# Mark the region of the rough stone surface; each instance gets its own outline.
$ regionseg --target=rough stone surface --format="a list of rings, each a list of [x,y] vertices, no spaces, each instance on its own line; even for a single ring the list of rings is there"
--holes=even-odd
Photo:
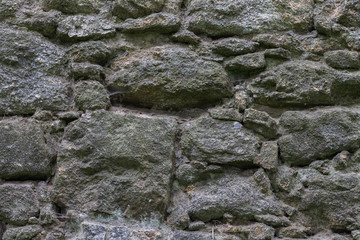
[[[188,11],[188,15],[189,29],[197,33],[204,33],[214,37],[250,34],[265,32],[271,30],[287,30],[291,29],[304,30],[309,30],[311,26],[313,6],[311,1],[303,1],[297,0],[292,2],[290,5],[288,1],[281,0],[279,1],[269,1],[271,0],[261,1],[240,0],[232,1],[228,0],[222,1],[200,0],[194,0],[189,2]]]
[[[66,1],[60,0],[44,0],[43,3],[43,7],[46,9],[55,9],[63,12],[64,13],[72,14],[81,13],[95,13],[99,12],[99,8],[104,4],[104,0],[64,0]]]
[[[230,71],[244,72],[257,71],[262,70],[266,68],[266,65],[265,58],[263,53],[251,53],[246,55],[238,56],[225,62],[224,64],[226,69]]]
[[[234,56],[248,53],[255,52],[257,48],[259,45],[259,43],[242,39],[236,38],[224,38],[226,39],[222,39],[215,42],[213,49],[214,52],[225,56]]]
[[[244,113],[244,126],[254,131],[255,132],[260,134],[268,138],[276,138],[278,129],[278,125],[275,119],[274,119],[265,112],[256,110],[254,109],[246,109]]]
[[[75,85],[74,90],[74,97],[76,106],[81,110],[87,110],[106,109],[110,107],[110,100],[108,95],[103,85],[96,81],[82,81]]]
[[[141,0],[115,0],[113,3],[112,14],[122,19],[143,17],[152,13],[160,12],[164,6],[165,0],[151,0],[147,1]]]
[[[64,139],[61,145],[58,161],[60,171],[55,180],[54,190],[56,201],[70,209],[88,211],[97,211],[109,213],[121,210],[122,212],[127,211],[128,216],[145,217],[151,213],[162,215],[169,197],[169,186],[171,174],[173,149],[172,145],[175,135],[175,121],[171,119],[152,117],[143,117],[129,114],[100,111],[95,111],[84,115],[78,120],[72,123],[65,133]]]
[[[235,121],[219,121],[204,117],[189,123],[185,124],[183,135],[180,143],[182,148],[183,154],[191,160],[200,161],[217,164],[228,164],[242,166],[252,166],[253,162],[259,151],[260,145],[260,139],[240,123]]]
[[[360,67],[360,55],[358,52],[354,52],[342,50],[339,50],[335,51],[325,52],[325,57],[326,63],[330,66],[334,68],[341,69],[359,69]]]
[[[21,119],[5,120],[0,121],[0,130],[1,134],[0,143],[0,178],[10,180],[45,179],[51,175],[51,166],[54,159],[55,161],[55,155],[50,147],[46,142],[46,138],[43,130],[38,123],[37,125],[35,122],[19,118]]]
[[[283,161],[297,165],[304,165],[318,159],[325,159],[343,150],[353,151],[356,150],[360,142],[360,116],[359,112],[346,109],[336,108],[327,109],[309,112],[291,111],[286,112],[281,116],[280,123],[281,127],[284,128],[284,134],[279,140],[280,153]],[[322,144],[316,144],[320,142]]]
[[[114,52],[112,48],[106,44],[100,41],[87,41],[87,42],[75,44],[70,48],[68,52],[69,58],[73,60],[75,62],[89,62],[95,64],[103,65],[105,64],[114,56]]]
[[[15,228],[11,228],[6,231],[3,237],[3,240],[26,240],[39,239],[42,229],[40,226],[36,225],[30,225],[28,226]]]
[[[15,225],[25,225],[28,221],[30,217],[34,217],[38,214],[39,210],[39,203],[37,199],[34,191],[31,185],[23,184],[24,185],[8,184],[0,185],[0,221]]]
[[[229,80],[221,65],[213,62],[203,60],[195,53],[186,48],[167,46],[153,48],[145,52],[138,53],[124,59],[119,59],[115,61],[112,67],[117,72],[108,79],[108,87],[113,91],[120,91],[124,92],[123,101],[134,104],[146,107],[152,107],[164,109],[174,108],[179,109],[186,107],[196,107],[210,104],[230,95],[230,87]]]
[[[103,79],[105,77],[103,72],[103,68],[100,66],[95,64],[85,63],[72,63],[70,67],[70,76],[76,80],[95,80],[99,81]]]

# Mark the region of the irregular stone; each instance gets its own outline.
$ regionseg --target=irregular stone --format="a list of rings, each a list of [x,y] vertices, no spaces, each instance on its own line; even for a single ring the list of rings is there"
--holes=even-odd
[[[58,23],[60,16],[59,12],[53,11],[48,11],[50,12],[38,13],[30,18],[25,20],[23,23],[29,30],[36,31],[40,33],[44,36],[47,37],[52,38],[56,36],[56,31],[58,24]]]
[[[195,231],[199,230],[203,228],[205,228],[205,226],[206,226],[204,222],[200,221],[194,221],[196,222],[191,222],[188,228],[191,231]]]
[[[176,41],[174,42],[179,42],[183,43],[194,44],[195,45],[201,42],[201,38],[196,35],[192,32],[187,30],[182,30],[178,32],[171,36],[171,40]]]
[[[12,120],[12,119],[0,121],[0,131],[2,136],[0,139],[0,178],[8,180],[28,180],[33,179],[37,180],[42,179],[47,179],[51,174],[51,168],[52,162],[55,158],[51,146],[47,145],[45,135],[43,129],[33,121],[20,118]]]
[[[240,0],[232,1],[228,0],[224,1],[194,0],[189,2],[188,6],[187,19],[189,23],[189,29],[196,33],[204,33],[213,37],[219,37],[260,33],[269,31],[294,29],[299,30],[307,30],[311,28],[312,22],[312,12],[313,10],[312,1],[302,1],[298,0],[294,1],[290,5],[286,0],[274,1],[269,0],[258,2],[260,1]]]
[[[224,64],[225,68],[230,71],[244,72],[259,71],[260,71],[266,68],[266,63],[264,55],[264,53],[249,53],[251,54],[247,54],[240,56],[238,56],[232,59],[225,61]]]
[[[359,125],[360,113],[344,108],[330,108],[311,112],[291,111],[283,113],[280,120],[280,124],[284,129],[284,134],[279,140],[280,154],[282,160],[293,165],[305,165],[319,159],[324,159],[332,156],[338,152],[345,150],[350,151],[355,151],[360,142],[360,123]]]
[[[125,33],[141,33],[146,32],[167,33],[171,33],[175,32],[179,30],[181,24],[180,22],[180,18],[175,15],[166,13],[154,13],[144,18],[134,19],[127,19],[116,28]]]
[[[187,211],[189,204],[189,200],[185,193],[181,191],[179,186],[178,186],[177,182],[173,182],[173,192],[170,204],[167,210],[170,214],[167,218],[167,224],[178,229],[184,229],[188,227],[189,227],[190,219]]]
[[[183,231],[175,231],[173,235],[173,238],[170,239],[175,240],[208,240],[214,237],[211,235],[213,234],[200,231],[193,232]],[[217,240],[238,240],[240,239],[236,236],[235,236],[228,234],[216,233],[215,235]]]
[[[14,184],[4,184],[0,186],[0,221],[3,221],[13,225],[25,225],[28,221],[30,217],[36,217],[39,211],[39,204],[31,185],[25,184],[20,185]]]
[[[75,62],[89,62],[94,64],[105,65],[115,54],[115,53],[112,48],[103,42],[99,41],[87,41],[89,42],[85,42],[72,45],[68,52],[69,57]]]
[[[62,41],[69,42],[74,42],[90,40],[97,40],[111,37],[115,36],[116,32],[115,28],[113,23],[108,20],[99,18],[92,16],[74,15],[76,16],[69,16],[60,22],[57,29],[57,33]]]
[[[82,225],[83,231],[85,238],[85,240],[105,240],[106,230],[107,229],[103,226],[90,223],[83,223]]]
[[[64,110],[70,108],[69,85],[61,76],[63,71],[64,57],[64,52],[58,47],[45,39],[39,34],[23,31],[19,31],[7,28],[0,27],[0,113],[21,114],[30,114],[35,112],[37,108],[48,110]]]
[[[56,218],[56,213],[53,205],[51,204],[46,204],[45,206],[41,207],[40,211],[39,220],[40,224],[43,226],[50,225],[54,223],[56,223],[57,217]]]
[[[280,228],[279,233],[279,237],[286,238],[286,237],[291,238],[307,238],[307,236],[306,232],[310,230],[302,226],[293,225],[284,228]]]
[[[180,12],[183,4],[183,1],[181,0],[167,0],[163,9],[162,10],[163,12],[177,14]]]
[[[219,219],[226,213],[230,212],[236,218],[243,220],[249,220],[254,219],[254,215],[269,214],[280,215],[282,211],[281,207],[273,196],[267,196],[259,190],[256,183],[250,178],[239,176],[239,173],[229,174],[219,176],[211,180],[197,184],[194,190],[189,193],[191,197],[189,214],[192,219],[196,219],[207,222],[213,219]]]
[[[57,113],[58,118],[65,121],[70,122],[79,118],[81,114],[79,112],[75,111],[70,111],[66,112],[61,112]]]
[[[256,221],[258,221],[274,227],[283,227],[290,226],[291,224],[290,220],[288,218],[284,217],[280,217],[267,214],[269,215],[256,215],[255,217]]]
[[[48,121],[53,119],[53,116],[51,111],[43,110],[40,110],[36,111],[32,117],[33,118],[40,121]]]
[[[3,20],[10,17],[14,17],[17,12],[24,6],[28,7],[29,5],[33,4],[33,1],[31,0],[3,0],[1,1],[0,2],[0,20]]]
[[[42,230],[41,226],[37,225],[29,225],[24,227],[10,228],[6,230],[4,235],[2,239],[5,240],[29,240],[38,239]]]
[[[168,109],[170,108],[179,109],[187,107],[199,107],[217,102],[222,98],[231,95],[229,78],[223,68],[217,63],[202,60],[196,53],[186,48],[164,45],[166,46],[151,48],[148,50],[141,51],[131,56],[116,60],[112,66],[116,73],[108,79],[108,88],[112,91],[117,91],[124,92],[123,102],[129,103],[145,107],[151,107],[161,109]]]
[[[263,34],[259,34],[253,37],[252,41],[258,42],[261,46],[269,48],[275,48],[294,49],[292,48],[298,44],[298,43],[294,37],[293,34],[287,33],[288,34],[276,33],[265,33]]]
[[[354,230],[356,231],[352,231],[351,234],[354,240],[359,240],[360,238],[360,230]]]
[[[109,108],[111,104],[110,101],[109,97],[105,88],[102,84],[96,81],[81,81],[75,85],[74,92],[74,98],[76,106],[81,110],[86,110],[105,109]]]
[[[334,68],[341,69],[359,69],[360,67],[360,55],[358,52],[343,50],[336,50],[338,51],[333,51],[327,52],[324,54],[326,63],[330,66]]]
[[[273,69],[263,73],[251,83],[250,88],[253,94],[254,102],[261,104],[273,106],[310,106],[332,104],[333,102],[331,95],[331,87],[336,78],[335,72],[326,66],[317,62],[305,61],[293,61],[291,62],[286,62],[278,66]]]
[[[260,154],[255,158],[254,163],[261,166],[263,168],[267,170],[276,170],[279,164],[278,157],[278,146],[276,141],[269,141],[267,142],[263,142],[261,147]]]
[[[265,112],[254,109],[246,109],[244,113],[244,126],[254,131],[255,132],[260,134],[267,138],[276,138],[278,133],[278,125],[275,119],[273,119],[270,115]]]
[[[275,58],[286,59],[290,59],[291,57],[291,52],[288,51],[288,50],[281,48],[278,48],[274,49],[266,49],[264,53],[265,57]]]
[[[139,217],[160,216],[164,213],[169,196],[169,187],[171,176],[173,150],[173,143],[175,136],[176,121],[171,118],[126,114],[121,112],[110,112],[102,110],[83,114],[81,118],[71,123],[65,130],[63,141],[60,147],[58,158],[58,166],[59,170],[54,183],[54,200],[58,205],[63,206],[70,210],[101,212],[110,214],[116,211],[126,212],[126,217]]]
[[[268,196],[272,194],[271,184],[270,180],[264,170],[265,169],[260,168],[253,174],[253,178],[257,184],[261,192]]]
[[[128,239],[129,233],[128,228],[126,227],[112,227],[109,232],[109,236],[108,240],[124,240]]]
[[[282,165],[277,168],[274,179],[272,179],[272,185],[274,189],[276,192],[281,191],[283,191],[289,193],[293,189],[295,184],[295,180],[297,173],[296,171],[289,167],[284,165]]]
[[[103,0],[51,0],[44,0],[42,4],[43,4],[44,9],[48,10],[51,9],[55,9],[67,14],[88,13],[98,13],[100,8],[103,6],[104,2]]]
[[[253,161],[257,155],[260,144],[260,139],[250,131],[243,127],[239,122],[231,121],[223,121],[215,120],[205,117],[203,117],[186,124],[183,133],[180,143],[184,155],[191,160],[200,161],[217,164],[228,164],[243,167],[249,167],[253,166]]]
[[[164,6],[165,0],[151,0],[147,1],[139,0],[115,0],[112,4],[112,14],[122,19],[143,17],[152,13],[160,12]]]
[[[275,234],[275,230],[271,227],[268,226],[264,224],[254,224],[252,225],[251,225],[248,237],[249,240],[269,240],[273,239]]]
[[[345,39],[347,45],[354,50],[360,51],[360,31],[358,30],[355,31],[348,31],[348,32],[344,34],[343,38]]]
[[[208,110],[209,113],[212,118],[220,120],[225,120],[242,122],[243,120],[243,116],[238,110],[231,108],[213,108]]]
[[[103,67],[100,66],[95,64],[87,63],[72,63],[70,66],[70,76],[74,78],[76,80],[93,80],[100,81],[105,78],[104,72],[103,71]]]
[[[234,56],[249,53],[255,52],[258,47],[259,47],[259,43],[242,39],[236,38],[226,38],[217,41],[214,43],[213,50],[215,53],[226,56]]]

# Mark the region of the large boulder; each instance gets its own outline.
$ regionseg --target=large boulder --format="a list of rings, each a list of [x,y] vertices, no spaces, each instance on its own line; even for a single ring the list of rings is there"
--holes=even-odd
[[[281,159],[284,161],[293,165],[306,165],[317,159],[326,159],[343,150],[354,151],[357,149],[360,143],[360,112],[350,110],[346,108],[331,108],[314,111],[305,112],[301,111],[289,111],[282,114],[280,121],[280,125],[283,129],[283,135],[278,142],[280,149]]]
[[[230,81],[225,71],[220,64],[213,62],[203,60],[194,52],[186,48],[166,45],[138,52],[128,57],[115,59],[111,67],[116,72],[108,78],[108,87],[112,92],[123,92],[123,102],[129,103],[145,107],[152,107],[162,109],[167,109],[171,108],[178,109],[189,107],[199,107],[215,103],[223,98],[231,95]]]
[[[46,142],[46,137],[41,127],[33,121],[20,118],[16,119],[4,120],[0,121],[0,130],[1,134],[0,143],[0,179],[13,180],[45,179],[51,175],[51,164],[54,159],[55,161],[55,155],[50,147]]]
[[[244,127],[241,123],[234,121],[223,121],[215,120],[207,117],[203,117],[185,124],[183,134],[180,142],[183,153],[189,160],[206,162],[216,164],[228,164],[243,167],[249,167],[253,166],[253,162],[258,154],[261,144],[260,138]]]
[[[115,212],[121,211],[132,217],[147,217],[151,214],[160,215],[164,213],[169,196],[172,161],[174,149],[173,144],[175,133],[176,121],[170,118],[143,116],[100,110],[85,114],[78,120],[72,123],[66,128],[64,137],[59,150],[58,163],[58,173],[55,179],[54,188],[55,201],[60,205],[73,210],[101,212],[110,214]]]
[[[201,0],[191,0],[188,5],[187,20],[189,24],[189,29],[197,33],[204,33],[211,36],[216,37],[250,34],[259,33],[276,30],[288,30],[292,29],[299,30],[311,30],[313,6],[312,1],[308,0],[304,1],[300,0],[291,1],[291,4],[285,0],[276,1],[266,0],[227,0],[223,1]]]
[[[6,184],[0,185],[0,221],[8,223],[14,225],[24,225],[28,222],[29,218],[38,216],[39,210],[39,204],[32,186],[28,184]]]
[[[70,100],[69,83],[62,77],[64,70],[63,66],[65,62],[64,53],[62,49],[48,41],[39,34],[24,31],[20,31],[7,28],[1,26],[0,34],[0,113],[23,114],[33,113],[37,108],[49,110],[65,110],[70,108]]]

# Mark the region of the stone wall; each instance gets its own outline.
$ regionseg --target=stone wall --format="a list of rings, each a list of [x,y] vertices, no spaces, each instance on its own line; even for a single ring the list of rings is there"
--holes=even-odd
[[[360,82],[360,4],[357,0],[23,0],[0,0],[0,240],[241,240],[296,239],[331,240],[360,239]]]

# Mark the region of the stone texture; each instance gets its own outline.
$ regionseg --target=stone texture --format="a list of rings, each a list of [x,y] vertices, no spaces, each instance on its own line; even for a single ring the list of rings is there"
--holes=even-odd
[[[146,217],[151,214],[163,215],[169,196],[169,188],[172,164],[173,144],[176,122],[172,119],[158,117],[140,116],[115,112],[95,111],[83,115],[79,120],[72,122],[65,132],[65,136],[61,145],[58,159],[59,171],[54,184],[55,201],[69,209],[88,211],[96,211],[110,213],[121,210],[127,212],[127,216],[140,217]]]
[[[276,138],[278,133],[278,125],[275,119],[272,118],[268,113],[254,109],[249,108],[245,110],[244,115],[244,126],[254,131],[255,132],[260,134],[267,138]]]
[[[236,174],[228,174],[203,183],[196,186],[194,191],[189,192],[191,200],[190,203],[189,215],[194,219],[198,219],[207,222],[211,220],[221,218],[226,213],[231,212],[234,217],[244,220],[247,219],[252,220],[254,215],[267,214],[280,215],[282,211],[280,204],[271,196],[268,197],[262,193],[260,191],[255,182],[250,178],[242,177],[235,173]]]
[[[326,63],[330,66],[334,68],[341,69],[359,69],[360,67],[360,55],[358,52],[342,50],[339,50],[335,51],[325,52],[325,57]]]
[[[238,110],[231,108],[211,108],[213,109],[209,109],[209,113],[212,118],[220,120],[226,120],[242,122],[243,121],[243,117],[241,113],[240,114]]]
[[[36,225],[29,225],[29,226],[13,228],[9,228],[5,233],[2,239],[5,240],[28,240],[39,239],[42,229],[40,226]]]
[[[76,15],[74,16],[69,16],[60,22],[57,29],[57,33],[62,40],[66,42],[74,42],[90,40],[97,40],[111,37],[115,36],[116,31],[114,25],[111,21],[105,19],[101,19],[91,16]]]
[[[9,183],[11,184],[4,184],[0,185],[0,221],[15,225],[25,225],[28,221],[30,217],[34,217],[38,214],[39,210],[39,203],[37,199],[34,191],[31,185],[26,184],[18,185]]]
[[[70,76],[76,80],[95,80],[100,81],[105,78],[104,71],[104,69],[100,66],[95,64],[85,63],[72,63],[70,66]]]
[[[226,39],[222,39],[218,40],[214,43],[213,50],[215,53],[226,56],[234,56],[248,53],[255,52],[258,47],[259,47],[259,43],[242,39],[236,38],[224,38]]]
[[[231,94],[229,80],[226,73],[220,65],[216,63],[202,60],[196,53],[186,48],[170,46],[165,46],[152,48],[146,51],[142,51],[128,57],[118,59],[113,63],[112,68],[117,72],[108,79],[108,88],[112,91],[119,91],[124,92],[123,101],[129,103],[145,107],[152,107],[162,109],[168,109],[170,108],[179,109],[187,107],[199,107],[214,103]]]
[[[259,165],[263,168],[267,170],[274,170],[278,167],[279,163],[278,156],[278,145],[276,141],[269,141],[267,142],[263,142],[261,147],[260,154],[255,158],[254,163]]]
[[[58,26],[58,22],[60,18],[60,16],[59,12],[55,11],[50,11],[48,12],[44,12],[35,15],[30,18],[24,20],[23,24],[30,30],[32,31],[36,31],[40,33],[44,36],[50,38],[52,38],[56,36],[56,30]]]
[[[235,58],[228,60],[224,63],[225,68],[230,71],[241,72],[261,71],[262,70],[266,68],[266,63],[264,55],[264,53],[252,53],[244,55],[235,57]]]
[[[56,159],[50,144],[49,146],[46,142],[46,137],[43,130],[39,124],[37,124],[33,121],[19,118],[19,119],[0,120],[0,130],[1,134],[0,143],[0,179],[10,180],[47,179],[51,174],[52,161]]]
[[[102,225],[97,225],[89,223],[84,223],[86,224],[82,224],[82,226],[84,234],[86,240],[105,240],[106,231],[105,227],[101,226]]]
[[[241,123],[234,121],[224,121],[214,120],[210,118],[204,117],[185,124],[183,135],[180,142],[183,153],[189,160],[208,162],[208,163],[233,165],[243,167],[249,167],[253,165],[253,161],[259,152],[260,144],[260,138],[252,133],[252,132],[243,127]]]
[[[65,60],[63,50],[59,47],[49,42],[38,34],[1,27],[0,32],[0,77],[2,81],[0,83],[0,113],[23,114],[35,113],[36,108],[51,110],[64,110],[70,108],[70,101],[68,87],[68,83],[61,76]]]
[[[81,110],[87,110],[106,109],[110,107],[110,100],[106,90],[102,84],[96,81],[82,81],[78,83],[77,83],[74,88],[74,98],[76,106]]]
[[[122,19],[143,17],[152,13],[160,12],[164,6],[165,0],[151,0],[147,1],[141,0],[115,0],[112,5],[112,14]]]
[[[99,8],[104,5],[104,1],[102,0],[49,0],[43,0],[43,6],[46,10],[51,9],[55,9],[68,14],[85,13],[95,13],[99,12]]]
[[[128,19],[116,27],[121,31],[125,33],[141,33],[145,32],[168,33],[172,33],[178,31],[180,27],[180,18],[172,14],[162,13],[154,13],[144,18],[134,19]]]
[[[330,108],[321,110],[309,112],[293,111],[286,112],[281,116],[280,123],[281,127],[284,128],[284,134],[278,141],[280,149],[281,159],[286,162],[296,165],[305,165],[317,159],[325,159],[332,156],[338,152],[345,150],[352,151],[356,150],[360,142],[360,129],[359,121],[360,117],[359,112],[346,109],[336,108]]]
[[[303,30],[308,30],[311,26],[313,6],[311,1],[303,1],[297,0],[290,3],[284,0],[276,1],[269,1],[271,0],[261,1],[240,0],[232,1],[228,0],[222,1],[198,0],[189,1],[188,14],[189,29],[197,33],[204,33],[214,37],[218,37],[249,34],[260,33],[272,30],[288,30],[292,29]]]

